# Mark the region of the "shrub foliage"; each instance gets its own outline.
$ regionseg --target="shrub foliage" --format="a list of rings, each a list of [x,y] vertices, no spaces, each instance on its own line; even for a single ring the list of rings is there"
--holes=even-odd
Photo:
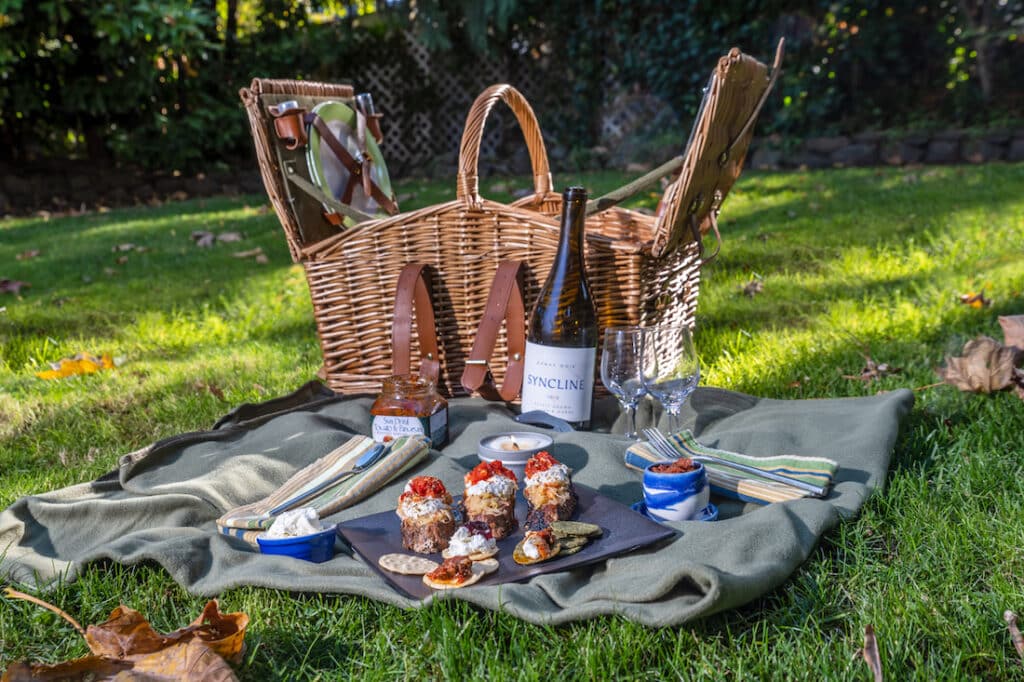
[[[510,79],[527,72],[549,112],[544,129],[564,149],[585,149],[600,142],[600,108],[620,92],[638,90],[659,97],[686,120],[694,110],[714,58],[734,44],[768,61],[776,37],[786,36],[789,50],[779,94],[770,102],[759,131],[795,136],[891,127],[1006,125],[1024,106],[1024,93],[1014,67],[1024,56],[1024,0],[904,0],[719,2],[639,0],[418,0],[0,0],[0,159],[23,161],[43,156],[104,158],[164,169],[231,164],[250,147],[235,93],[254,76],[356,79],[367,58],[401,64],[408,61],[408,35],[437,52],[437,65],[470,71],[483,52],[505,63]],[[426,97],[432,83],[404,94],[406,111],[445,105]]]

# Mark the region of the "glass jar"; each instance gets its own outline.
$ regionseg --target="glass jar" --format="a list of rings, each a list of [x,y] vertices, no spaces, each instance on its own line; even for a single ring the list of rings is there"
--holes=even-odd
[[[384,444],[400,436],[414,434],[426,435],[434,448],[441,448],[446,444],[448,437],[448,403],[437,391],[434,382],[416,375],[396,375],[384,380],[382,389],[371,409],[371,430],[373,439]]]

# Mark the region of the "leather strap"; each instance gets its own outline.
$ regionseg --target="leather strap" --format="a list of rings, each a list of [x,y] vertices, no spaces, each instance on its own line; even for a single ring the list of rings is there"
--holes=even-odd
[[[368,155],[364,155],[362,160],[355,159],[344,145],[340,142],[321,117],[315,114],[307,114],[307,120],[319,133],[322,139],[349,173],[349,177],[340,198],[341,202],[347,204],[351,202],[355,187],[360,183],[364,183],[364,188],[368,185],[369,189],[368,193],[390,216],[399,212],[396,204],[389,196],[385,195],[378,185],[372,181],[369,171],[370,164]]]
[[[415,307],[416,322],[421,360],[419,375],[435,382],[438,380],[440,369],[436,327],[430,287],[428,266],[421,263],[413,263],[405,266],[402,270],[397,282],[392,334],[392,371],[394,375],[406,375],[410,373],[412,315]]]
[[[514,260],[508,260],[500,263],[491,286],[483,317],[478,328],[461,380],[463,387],[470,392],[476,391],[487,400],[500,401],[512,401],[519,395],[523,381],[526,338],[523,286],[523,262]],[[500,389],[495,387],[489,364],[497,340],[498,332],[504,320],[507,329],[509,357],[504,381]]]

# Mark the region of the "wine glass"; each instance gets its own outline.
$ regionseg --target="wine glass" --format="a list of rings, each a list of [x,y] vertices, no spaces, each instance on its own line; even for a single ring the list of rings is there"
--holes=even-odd
[[[628,418],[628,423],[626,437],[635,439],[638,437],[636,425],[636,408],[639,401],[646,391],[643,384],[642,362],[644,330],[638,327],[610,327],[605,330],[603,345],[601,367],[601,378],[604,385],[619,401]]]
[[[645,330],[644,335],[643,370],[643,383],[648,393],[661,402],[670,418],[670,428],[673,433],[678,430],[680,411],[686,400],[698,385],[700,373],[698,361],[689,328],[684,325],[664,325]]]

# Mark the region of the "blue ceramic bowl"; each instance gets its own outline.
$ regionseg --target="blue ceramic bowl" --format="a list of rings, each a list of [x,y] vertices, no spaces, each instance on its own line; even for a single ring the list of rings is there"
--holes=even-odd
[[[659,473],[651,471],[651,467],[661,464],[672,463],[667,461],[653,462],[646,467],[643,474],[643,492],[647,513],[659,521],[682,521],[694,519],[708,506],[710,499],[710,490],[704,465],[695,462],[696,469],[685,473]]]
[[[333,558],[337,529],[336,525],[332,525],[318,533],[292,538],[268,538],[261,536],[257,536],[257,542],[262,553],[276,555],[288,556],[316,563],[325,562]]]

